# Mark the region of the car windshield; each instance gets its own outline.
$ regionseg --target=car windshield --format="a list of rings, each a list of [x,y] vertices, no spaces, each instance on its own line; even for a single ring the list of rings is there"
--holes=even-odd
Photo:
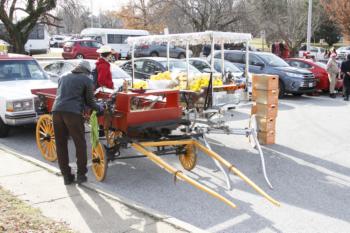
[[[259,57],[262,58],[263,61],[270,66],[275,67],[288,67],[289,65],[284,60],[273,54],[259,54]]]
[[[13,60],[9,61],[0,61],[0,81],[5,81],[26,80],[43,80],[48,79],[48,78],[36,61],[32,60]]]
[[[187,70],[187,63],[183,61],[177,60],[170,60],[169,63],[170,68],[169,69],[170,71],[175,73],[180,72],[186,72]],[[193,66],[191,65],[189,65],[189,69],[190,73],[196,74],[200,74],[201,72]],[[167,61],[161,61],[162,66],[167,67]]]
[[[226,71],[234,72],[234,73],[238,72],[242,72],[241,70],[232,63],[226,60],[224,60],[224,67]],[[221,59],[215,59],[215,61],[214,65],[216,70],[220,72],[222,72],[222,63]]]

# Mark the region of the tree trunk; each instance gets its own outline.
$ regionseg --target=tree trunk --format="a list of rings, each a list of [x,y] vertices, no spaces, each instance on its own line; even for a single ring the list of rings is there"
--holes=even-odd
[[[17,31],[13,31],[15,32],[10,33],[10,38],[12,38],[11,44],[13,45],[13,52],[15,53],[22,54],[26,54],[25,47],[25,45],[27,41],[28,40],[24,38],[23,34]]]

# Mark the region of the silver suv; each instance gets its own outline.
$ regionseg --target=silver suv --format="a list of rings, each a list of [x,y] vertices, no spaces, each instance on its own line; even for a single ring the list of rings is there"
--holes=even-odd
[[[167,55],[167,48],[166,44],[155,44],[149,45],[145,44],[143,45],[137,46],[134,51],[134,56],[137,57],[166,57]],[[173,58],[177,58],[182,59],[186,57],[186,50],[180,47],[174,46],[175,45],[170,45],[169,51],[170,53],[170,57]],[[192,51],[189,51],[189,55],[192,56]]]

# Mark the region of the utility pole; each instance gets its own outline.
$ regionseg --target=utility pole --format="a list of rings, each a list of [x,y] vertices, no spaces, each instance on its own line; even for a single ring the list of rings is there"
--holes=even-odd
[[[91,28],[93,28],[93,2],[94,1],[90,0],[90,4],[91,18]]]
[[[311,34],[312,20],[312,0],[309,0],[308,12],[308,16],[307,33],[307,51],[310,51]]]

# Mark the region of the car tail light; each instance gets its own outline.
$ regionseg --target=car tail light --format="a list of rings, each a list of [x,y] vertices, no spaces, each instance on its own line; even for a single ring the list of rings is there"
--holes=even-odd
[[[72,47],[66,47],[65,45],[64,50],[66,52],[71,52],[72,51]]]

